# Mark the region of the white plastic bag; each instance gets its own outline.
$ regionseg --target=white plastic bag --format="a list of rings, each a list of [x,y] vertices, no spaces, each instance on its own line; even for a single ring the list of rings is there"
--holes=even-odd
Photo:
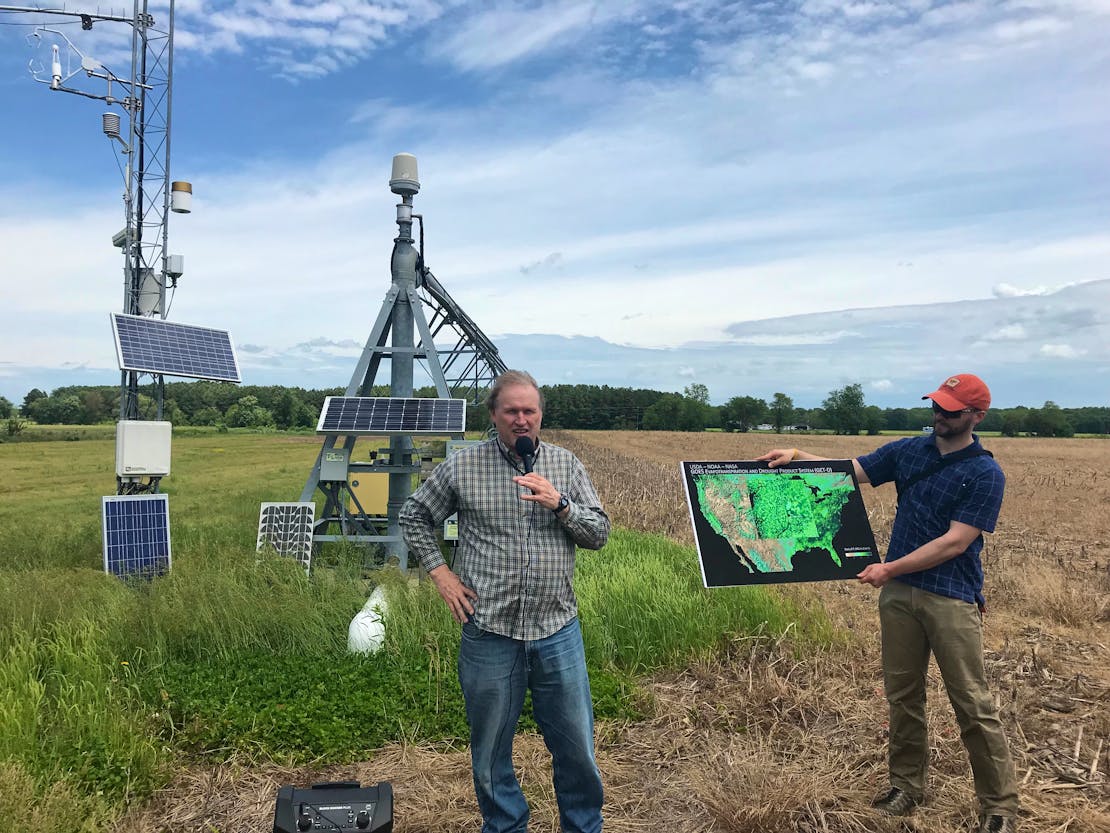
[[[385,630],[383,617],[388,609],[383,586],[379,586],[374,589],[366,603],[360,611],[351,621],[348,631],[348,648],[350,652],[365,654],[378,652],[384,642]]]

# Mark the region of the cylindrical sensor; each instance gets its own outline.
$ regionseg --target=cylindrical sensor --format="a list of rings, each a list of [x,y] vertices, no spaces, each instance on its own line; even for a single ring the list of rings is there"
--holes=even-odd
[[[412,196],[419,192],[420,188],[416,158],[410,153],[399,153],[393,157],[391,178],[389,183],[391,191],[396,194],[404,196]]]
[[[171,210],[175,213],[191,213],[192,191],[192,187],[191,183],[184,181],[175,181],[171,183]]]

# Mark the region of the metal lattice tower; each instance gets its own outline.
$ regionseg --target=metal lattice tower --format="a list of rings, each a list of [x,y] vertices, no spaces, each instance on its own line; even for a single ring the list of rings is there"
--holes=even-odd
[[[111,239],[124,255],[122,312],[129,315],[167,318],[167,289],[174,289],[183,270],[182,257],[168,253],[168,218],[170,212],[187,213],[191,210],[191,184],[183,182],[170,183],[170,151],[175,0],[169,0],[164,25],[157,26],[146,0],[134,0],[132,16],[29,7],[0,6],[0,10],[80,19],[82,29],[91,30],[96,22],[122,23],[131,26],[130,68],[126,77],[111,70],[96,58],[84,55],[63,31],[40,24],[33,35],[40,44],[46,34],[54,40],[48,73],[45,64],[32,59],[30,68],[35,80],[49,85],[49,89],[105,102],[111,108],[102,115],[102,130],[126,162],[120,165],[124,180],[124,228]],[[139,420],[139,371],[121,369],[119,421]],[[117,470],[117,493],[157,492],[162,475],[120,477]],[[154,372],[156,420],[164,419],[164,376]],[[71,84],[71,80],[80,75],[101,80],[106,86],[105,92],[89,92]],[[127,121],[125,129],[122,125],[118,105]],[[59,46],[65,42],[64,60]],[[117,426],[117,456],[120,442]],[[74,68],[74,56],[81,58]]]
[[[94,58],[83,54],[63,32],[45,25],[37,27],[34,37],[51,36],[55,39],[48,73],[44,63],[31,60],[31,71],[36,81],[48,84],[52,91],[70,93],[120,107],[127,126],[122,125],[121,114],[111,109],[102,116],[102,128],[109,140],[122,146],[120,152],[126,160],[124,175],[124,228],[113,237],[113,244],[121,249],[124,257],[123,313],[167,317],[167,289],[175,288],[181,272],[180,259],[168,256],[168,216],[171,210],[188,213],[192,187],[180,182],[182,200],[171,200],[170,147],[174,21],[175,0],[169,0],[166,22],[159,27],[148,9],[148,0],[134,0],[132,16],[31,7],[0,6],[1,11],[81,19],[82,29],[89,30],[96,22],[123,23],[131,26],[131,56],[128,76],[119,75]],[[138,419],[138,374],[121,370],[120,419]],[[105,82],[106,92],[90,92],[71,85],[71,80],[80,75]],[[161,420],[163,409],[163,378],[155,375],[157,418]],[[64,61],[58,42],[65,42]],[[74,69],[74,55],[81,59]]]
[[[132,35],[131,100],[125,106],[129,119],[127,186],[125,191],[124,268],[124,311],[130,314],[167,317],[166,288],[175,287],[178,273],[170,270],[168,263],[168,220],[171,202],[170,177],[170,139],[171,133],[174,0],[170,0],[167,27],[160,31],[147,11],[147,0],[136,0]],[[120,419],[138,419],[138,373],[121,370]],[[163,416],[163,376],[156,377],[158,392],[156,399],[158,420]]]
[[[412,201],[419,188],[415,158],[406,153],[395,156],[390,188],[403,198],[397,209],[398,233],[391,256],[392,282],[346,390],[345,396],[370,396],[383,358],[390,361],[390,396],[401,398],[413,397],[415,364],[421,361],[441,398],[464,396],[475,404],[495,377],[507,369],[494,345],[461,309],[423,263],[423,217],[412,212]],[[351,460],[357,437],[327,434],[299,500],[311,501],[319,489],[326,501],[316,520],[313,543],[346,541],[359,544],[383,546],[386,559],[395,560],[402,570],[407,570],[408,552],[401,536],[398,518],[401,506],[412,492],[413,478],[422,470],[410,435],[392,436],[385,457],[362,462]],[[364,508],[352,486],[360,476],[388,475],[388,496],[384,515]],[[322,464],[334,455],[343,460],[345,479],[322,479]],[[421,221],[421,249],[413,246],[412,227],[414,218]],[[437,347],[435,338],[441,334],[450,338],[450,346]],[[431,320],[425,314],[425,307],[431,311]]]

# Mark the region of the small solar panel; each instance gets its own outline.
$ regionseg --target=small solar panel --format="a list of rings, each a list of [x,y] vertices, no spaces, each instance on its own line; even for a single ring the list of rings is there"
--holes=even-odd
[[[311,566],[315,505],[311,502],[262,502],[260,510],[257,545],[258,551],[269,545],[280,555],[295,558],[308,572]]]
[[[456,399],[369,397],[342,397],[332,396],[325,399],[317,428],[317,433],[332,433],[348,435],[370,434],[379,435],[421,433],[460,434],[465,433],[466,399]]]
[[[105,572],[120,577],[141,577],[148,578],[165,573],[170,569],[171,557],[168,512],[168,496],[164,494],[143,494],[145,495],[103,496],[102,508],[103,550]]]
[[[241,379],[230,334],[226,331],[168,321],[158,318],[112,313],[111,317],[115,338],[119,368],[124,370],[240,383]]]

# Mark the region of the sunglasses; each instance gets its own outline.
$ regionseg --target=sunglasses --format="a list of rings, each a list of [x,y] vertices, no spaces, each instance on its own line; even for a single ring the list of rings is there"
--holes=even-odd
[[[949,419],[955,419],[964,414],[974,413],[978,413],[980,409],[968,408],[954,411],[945,409],[941,407],[934,401],[932,405],[933,412]]]

